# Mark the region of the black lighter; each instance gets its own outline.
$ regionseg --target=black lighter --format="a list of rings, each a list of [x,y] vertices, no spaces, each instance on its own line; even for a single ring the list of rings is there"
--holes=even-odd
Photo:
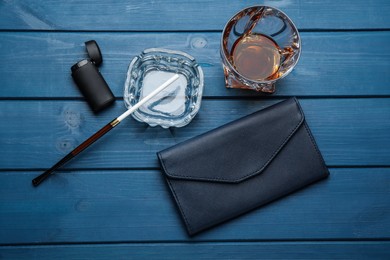
[[[115,98],[108,85],[99,71],[97,67],[101,64],[103,60],[99,47],[96,42],[96,41],[93,40],[85,42],[85,43],[88,54],[91,59],[84,59],[78,62],[71,67],[72,76],[79,89],[86,99],[91,108],[94,112],[98,112],[105,108],[114,102]]]

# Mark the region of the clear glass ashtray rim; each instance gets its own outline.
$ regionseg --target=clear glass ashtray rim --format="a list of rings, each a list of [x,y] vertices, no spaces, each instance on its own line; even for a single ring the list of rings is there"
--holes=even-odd
[[[159,126],[163,128],[176,127],[182,127],[190,123],[196,115],[200,109],[203,92],[204,84],[204,74],[202,69],[196,61],[194,57],[182,51],[176,50],[172,50],[161,48],[147,48],[140,54],[133,58],[129,65],[127,72],[126,80],[124,86],[124,100],[126,108],[128,109],[132,107],[131,101],[135,99],[137,101],[139,100],[136,98],[131,98],[129,94],[134,87],[136,91],[139,91],[140,87],[135,85],[136,84],[131,85],[130,82],[132,77],[132,73],[135,68],[138,68],[138,64],[136,63],[143,62],[142,59],[150,55],[160,55],[167,56],[171,55],[177,57],[181,57],[188,60],[189,63],[182,64],[189,67],[196,72],[198,83],[196,87],[192,86],[192,88],[196,89],[196,95],[193,109],[185,114],[182,118],[173,120],[167,119],[160,119],[156,120],[152,117],[148,118],[145,113],[141,113],[136,110],[132,115],[133,118],[140,122],[146,123],[152,127]]]

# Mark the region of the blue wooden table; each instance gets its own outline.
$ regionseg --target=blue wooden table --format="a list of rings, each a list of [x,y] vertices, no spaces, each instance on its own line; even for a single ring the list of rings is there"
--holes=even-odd
[[[60,259],[64,258],[123,259],[139,258],[152,259],[274,259],[333,259],[337,258],[364,259],[390,259],[390,2],[385,0],[325,1],[292,0],[263,1],[268,5],[280,8],[290,16],[300,30],[303,50],[299,64],[291,74],[277,84],[277,92],[271,96],[263,96],[255,92],[225,88],[219,54],[219,40],[224,23],[235,13],[246,6],[264,3],[260,1],[152,1],[45,1],[28,0],[24,1],[0,0],[0,259]],[[328,179],[225,224],[190,238],[187,234],[160,172],[155,152],[282,100],[297,95],[331,174]],[[128,64],[135,55],[149,47],[160,47],[188,52],[197,59],[205,72],[205,89],[201,108],[195,119],[187,127],[169,130],[149,127],[130,118],[36,189],[31,184],[31,179],[53,164],[91,134],[124,111],[123,88]],[[97,115],[92,113],[70,76],[70,66],[86,56],[83,42],[94,39],[100,44],[104,59],[101,71],[117,98],[114,106]]]

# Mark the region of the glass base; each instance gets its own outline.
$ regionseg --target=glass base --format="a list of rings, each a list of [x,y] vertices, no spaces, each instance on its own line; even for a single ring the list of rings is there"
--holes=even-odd
[[[260,92],[267,93],[271,94],[275,92],[275,83],[252,83],[248,84],[248,85],[241,82],[236,79],[230,74],[226,74],[226,69],[225,71],[225,84],[226,88],[227,88],[248,89],[253,90]]]

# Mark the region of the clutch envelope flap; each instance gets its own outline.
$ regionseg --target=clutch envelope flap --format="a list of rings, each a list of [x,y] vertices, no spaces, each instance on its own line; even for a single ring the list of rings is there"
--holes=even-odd
[[[206,133],[202,135],[157,153],[165,173],[168,178],[187,180],[230,183],[238,183],[261,173],[279,153],[295,133],[304,120],[304,115],[296,99],[292,98],[259,111]]]

